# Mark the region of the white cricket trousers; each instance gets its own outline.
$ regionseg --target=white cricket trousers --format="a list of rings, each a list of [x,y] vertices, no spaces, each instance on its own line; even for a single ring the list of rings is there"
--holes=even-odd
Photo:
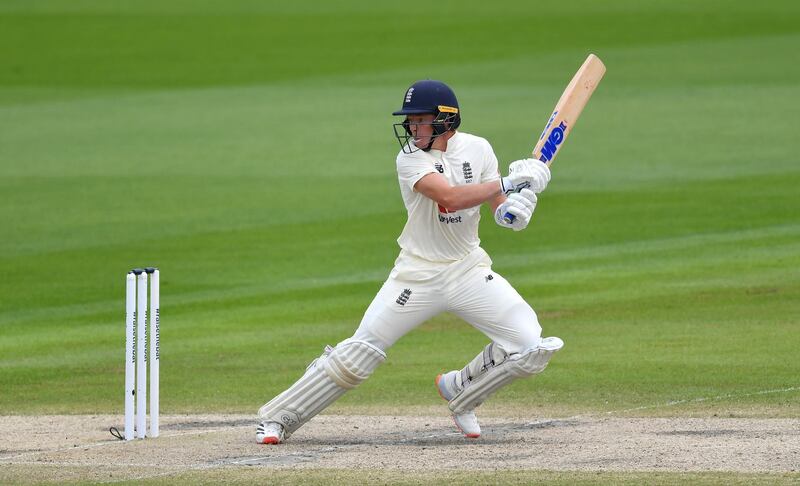
[[[397,265],[368,308],[352,339],[363,340],[385,351],[404,335],[429,319],[443,312],[452,312],[484,334],[509,354],[524,352],[539,345],[541,338],[541,329],[536,313],[504,278],[491,270],[491,260],[483,249],[477,248],[463,259],[448,265],[446,269],[431,277],[423,272],[409,271],[407,264],[400,271]],[[428,278],[414,278],[422,275]]]

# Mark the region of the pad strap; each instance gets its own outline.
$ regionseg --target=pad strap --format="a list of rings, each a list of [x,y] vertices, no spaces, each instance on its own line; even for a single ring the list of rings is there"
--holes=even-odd
[[[461,383],[461,390],[449,403],[450,410],[456,414],[462,414],[473,410],[480,405],[490,396],[499,389],[517,379],[538,374],[545,369],[553,353],[557,351],[563,347],[563,341],[556,337],[550,337],[542,340],[538,346],[526,352],[507,355],[501,347],[491,343],[484,348],[483,352],[474,358],[460,373]]]

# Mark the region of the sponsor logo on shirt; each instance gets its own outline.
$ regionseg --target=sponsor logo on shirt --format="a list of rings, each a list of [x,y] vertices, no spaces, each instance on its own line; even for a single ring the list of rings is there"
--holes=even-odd
[[[438,172],[443,174],[444,173],[444,169],[442,164],[439,162],[434,162],[435,168]]]
[[[440,222],[447,224],[456,223],[461,223],[462,221],[462,216],[452,217],[454,216],[444,216],[440,213],[438,216]]]
[[[446,224],[455,223],[462,223],[462,216],[450,216],[448,215],[458,212],[451,210],[437,203],[439,212],[438,217],[439,221]]]

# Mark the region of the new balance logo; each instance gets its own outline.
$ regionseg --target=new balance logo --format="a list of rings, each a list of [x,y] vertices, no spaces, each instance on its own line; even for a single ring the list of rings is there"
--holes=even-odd
[[[409,299],[412,292],[410,289],[404,289],[401,293],[399,297],[397,298],[396,303],[402,306],[406,304]]]

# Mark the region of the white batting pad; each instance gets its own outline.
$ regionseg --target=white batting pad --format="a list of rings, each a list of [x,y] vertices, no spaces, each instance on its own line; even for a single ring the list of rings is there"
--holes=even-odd
[[[461,372],[459,378],[461,390],[449,403],[450,410],[457,415],[474,410],[496,391],[516,379],[537,374],[545,369],[553,353],[562,348],[564,343],[560,338],[554,337],[543,338],[538,347],[523,353],[508,354],[494,343],[487,345],[483,352],[474,358]]]
[[[347,340],[333,348],[326,346],[324,353],[307,367],[305,374],[288,389],[263,406],[258,412],[262,420],[281,423],[284,427],[287,438],[297,429],[341,396],[348,390],[354,388],[368,377],[386,358],[385,353],[376,347],[364,341]]]

